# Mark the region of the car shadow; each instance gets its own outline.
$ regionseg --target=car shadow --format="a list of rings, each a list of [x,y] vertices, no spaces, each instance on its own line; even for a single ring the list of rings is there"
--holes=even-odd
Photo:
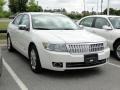
[[[47,76],[45,77],[58,78],[62,78],[60,79],[69,78],[74,78],[81,77],[79,78],[93,77],[94,75],[96,75],[94,76],[99,75],[103,73],[103,70],[102,69],[97,67],[98,68],[84,69],[74,70],[60,71],[56,71],[48,70],[44,69],[42,73],[42,75]],[[41,73],[40,74],[41,76]]]
[[[110,51],[110,57],[115,58],[115,56],[113,51]]]
[[[14,51],[10,52],[16,55],[18,58],[19,56],[19,59],[23,61],[25,63],[29,65],[29,59],[27,58],[19,52],[18,51],[14,49]],[[9,52],[9,51],[8,50],[8,52]]]

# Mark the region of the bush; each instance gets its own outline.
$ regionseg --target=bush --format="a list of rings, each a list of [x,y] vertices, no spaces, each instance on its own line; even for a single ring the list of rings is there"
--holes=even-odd
[[[72,19],[78,19],[82,18],[81,14],[65,14]]]
[[[10,18],[8,17],[12,14],[10,12],[4,11],[2,12],[0,12],[0,18]]]
[[[3,13],[5,18],[10,18],[8,17],[12,14],[10,12],[4,11]]]
[[[7,38],[7,34],[5,33],[0,33],[0,40],[6,40]]]

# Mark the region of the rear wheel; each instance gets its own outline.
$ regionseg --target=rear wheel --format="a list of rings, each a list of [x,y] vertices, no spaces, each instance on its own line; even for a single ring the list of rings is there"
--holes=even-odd
[[[30,66],[33,72],[38,73],[40,73],[42,70],[39,57],[38,52],[35,46],[36,45],[32,45],[30,48],[29,52]]]
[[[116,43],[116,44],[114,48],[114,52],[115,56],[119,61],[120,59],[120,42]]]
[[[12,45],[11,39],[9,35],[7,37],[7,47],[8,51],[13,51],[14,49]]]

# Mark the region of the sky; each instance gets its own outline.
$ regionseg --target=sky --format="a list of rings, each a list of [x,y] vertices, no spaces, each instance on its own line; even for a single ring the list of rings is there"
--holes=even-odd
[[[84,1],[83,3],[84,0],[35,0],[39,2],[37,3],[42,6],[44,10],[45,8],[49,9],[60,8],[64,8],[69,12],[73,11],[82,12],[84,9]],[[90,0],[85,0],[85,5],[86,7],[85,6],[86,11],[92,11],[93,8],[93,11],[97,11],[97,1],[98,1],[98,10],[101,11],[101,0]],[[117,9],[120,9],[120,0],[110,0],[110,7]],[[107,1],[109,0],[103,0],[103,11],[106,7],[107,9]],[[4,7],[5,10],[8,10],[8,0],[5,1],[7,2],[6,5]]]

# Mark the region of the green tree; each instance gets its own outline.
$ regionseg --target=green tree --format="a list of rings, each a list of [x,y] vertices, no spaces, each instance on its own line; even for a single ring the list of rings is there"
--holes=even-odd
[[[26,5],[28,1],[29,0],[18,0],[18,8],[19,12],[25,12],[27,8],[27,5]]]
[[[116,12],[117,13],[115,14],[120,16],[120,10],[117,10]]]
[[[17,0],[9,0],[9,7],[12,13],[16,13],[18,11]]]
[[[0,0],[0,12],[3,11],[3,7],[6,2],[4,0]]]
[[[110,15],[116,15],[117,11],[116,9],[110,8],[109,11]],[[107,9],[106,9],[102,12],[105,14],[107,14]]]
[[[35,0],[30,0],[30,1],[27,6],[27,11],[30,12],[39,12],[43,11],[42,7],[37,5],[37,3],[35,3]]]
[[[9,7],[12,13],[14,13],[14,14],[18,12],[25,12],[26,10],[26,5],[28,1],[29,0],[9,0]]]

